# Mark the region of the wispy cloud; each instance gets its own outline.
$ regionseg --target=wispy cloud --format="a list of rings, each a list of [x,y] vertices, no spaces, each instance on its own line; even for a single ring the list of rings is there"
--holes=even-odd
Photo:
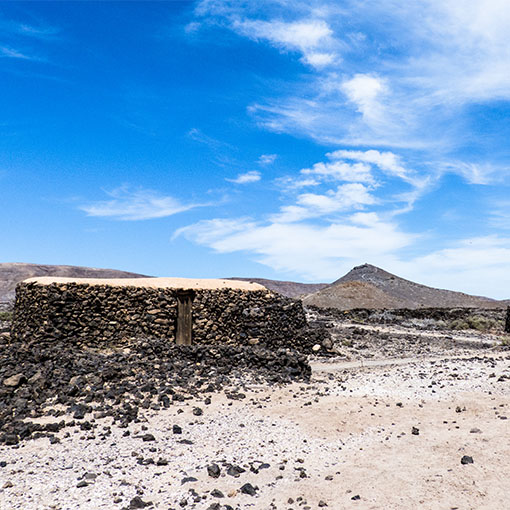
[[[33,55],[29,55],[28,53],[9,47],[4,46],[0,46],[0,57],[18,59],[30,61],[41,61],[42,59]]]
[[[45,63],[49,62],[47,57],[42,56],[41,46],[45,41],[49,41],[56,38],[60,31],[57,27],[43,24],[34,25],[27,23],[22,23],[7,19],[0,18],[0,31],[2,34],[2,42],[0,45],[0,58],[7,58],[28,61]],[[37,52],[32,49],[28,49],[33,45],[35,38],[38,44]]]
[[[374,214],[367,215],[362,213],[353,215],[342,222],[332,223],[324,226],[300,223],[283,223],[279,222],[263,223],[247,219],[229,220],[216,219],[203,221],[180,230],[176,233],[196,243],[207,246],[219,253],[246,252],[252,253],[255,260],[278,271],[291,272],[312,280],[332,279],[348,270],[360,260],[373,261],[382,260],[399,249],[411,243],[413,236],[400,231],[395,224],[382,221]]]
[[[20,22],[9,19],[0,19],[0,28],[4,34],[7,34],[11,36],[28,37],[43,40],[55,39],[60,33],[61,31],[58,27],[41,22],[36,24],[24,22]]]
[[[293,84],[292,93],[282,92],[254,101],[247,109],[259,125],[271,131],[310,138],[321,143],[339,146],[410,149],[427,154],[441,154],[443,163],[448,161],[447,154],[465,146],[471,147],[482,141],[465,132],[465,118],[471,105],[484,102],[510,99],[510,51],[507,28],[510,24],[510,4],[501,0],[425,0],[421,3],[376,0],[356,1],[317,0],[313,2],[274,0],[259,3],[203,0],[196,11],[202,23],[216,23],[240,35],[282,51],[297,53],[306,68]],[[477,182],[483,182],[491,168],[480,164],[470,169],[465,165],[452,165],[445,171],[455,171]]]
[[[489,216],[489,224],[494,228],[505,230],[510,230],[510,201],[497,201],[493,205],[492,210]]]
[[[210,136],[206,134],[198,128],[193,128],[188,131],[187,136],[193,140],[202,144],[214,150],[223,149],[235,149],[232,145],[228,143]]]
[[[410,279],[436,287],[454,289],[501,299],[510,299],[510,238],[495,236],[451,240],[448,247],[430,251],[424,255],[408,259],[402,256],[402,250],[412,245],[420,237],[415,234],[402,231],[395,222],[382,220],[374,213],[359,212],[348,217],[343,221],[322,225],[303,223],[263,223],[246,218],[205,220],[177,231],[175,236],[183,236],[193,242],[209,247],[217,253],[247,252],[258,262],[278,271],[295,275],[310,281],[333,281],[362,261],[372,263]]]
[[[277,154],[263,154],[259,157],[258,161],[260,165],[269,165],[274,163],[278,157]]]
[[[227,181],[238,184],[247,184],[257,182],[261,180],[261,173],[257,171],[248,171],[248,172],[240,174],[235,178],[233,179],[226,178]]]
[[[408,168],[399,156],[391,152],[383,152],[375,150],[360,151],[346,150],[338,150],[325,154],[330,161],[316,163],[310,168],[302,169],[297,177],[288,176],[277,181],[281,188],[288,192],[299,190],[309,187],[329,186],[333,183],[341,182],[354,183],[350,186],[344,185],[336,189],[331,187],[327,190],[325,195],[339,204],[338,211],[343,209],[342,203],[347,203],[339,194],[340,190],[351,193],[353,197],[360,196],[365,197],[357,202],[360,206],[384,203],[388,203],[395,207],[391,212],[387,209],[386,214],[396,215],[411,211],[414,205],[429,189],[434,180],[430,175],[424,175]],[[368,197],[374,197],[375,190],[384,191],[384,177],[389,177],[408,185],[408,189],[397,194],[377,199]],[[298,209],[294,204],[288,208],[297,219],[299,215],[303,218],[309,216],[301,210],[303,204],[299,203]],[[305,196],[311,195],[306,193],[298,196],[298,203]],[[359,195],[362,189],[364,194]],[[320,210],[316,209],[315,214]]]
[[[18,33],[22,35],[42,39],[53,39],[60,33],[60,29],[56,27],[47,25],[39,25],[37,26],[24,23],[18,23],[13,25]]]
[[[284,51],[295,51],[303,55],[301,59],[304,63],[316,68],[322,68],[334,63],[338,57],[334,49],[336,40],[332,37],[333,31],[323,19],[305,19],[289,22],[274,19],[270,20],[234,19],[232,23],[233,30],[252,39],[259,40],[265,40]]]
[[[79,209],[87,213],[88,216],[111,218],[117,220],[132,221],[152,219],[166,217],[198,207],[203,206],[208,204],[202,204],[184,203],[174,197],[161,194],[155,191],[144,189],[140,189],[132,190],[126,187],[122,187],[106,193],[111,199],[92,202],[79,206]]]
[[[370,193],[370,189],[364,185],[359,183],[351,183],[338,186],[336,189],[330,189],[323,193],[303,193],[298,195],[296,199],[296,205],[283,206],[278,214],[273,215],[270,219],[274,222],[286,223],[300,221],[312,218],[316,218],[342,212],[353,210],[362,209],[367,205],[372,205],[377,202],[376,198]]]

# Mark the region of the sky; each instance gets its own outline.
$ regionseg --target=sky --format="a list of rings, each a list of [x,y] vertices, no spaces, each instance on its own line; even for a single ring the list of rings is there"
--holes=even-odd
[[[0,2],[0,254],[0,261],[107,267],[158,276],[211,277],[244,276],[311,282],[332,282],[356,266],[367,262],[419,283],[502,299],[510,297],[510,3],[506,0],[249,0],[146,1],[142,2]]]

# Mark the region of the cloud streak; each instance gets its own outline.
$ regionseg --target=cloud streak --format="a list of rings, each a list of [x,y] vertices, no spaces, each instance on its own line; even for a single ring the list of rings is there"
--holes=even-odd
[[[124,221],[134,221],[145,220],[168,217],[198,207],[203,206],[207,204],[186,204],[171,196],[163,195],[155,191],[143,189],[131,190],[125,186],[106,193],[112,198],[106,200],[93,202],[79,206],[79,209],[83,211],[89,216],[107,218]]]
[[[257,182],[261,180],[261,176],[260,172],[256,171],[248,171],[248,172],[240,174],[235,178],[233,179],[226,178],[227,181],[230,182],[237,184],[247,184]]]
[[[390,0],[343,1],[323,0],[310,2],[274,0],[259,3],[203,0],[195,10],[202,23],[215,23],[239,35],[272,47],[279,51],[299,54],[306,71],[292,85],[292,93],[281,92],[252,103],[247,109],[259,125],[271,131],[309,138],[323,144],[421,151],[431,161],[433,153],[441,155],[442,169],[458,173],[475,182],[484,182],[491,178],[489,165],[480,164],[469,170],[471,162],[447,157],[460,148],[479,144],[480,140],[465,131],[464,118],[471,106],[476,103],[510,99],[510,51],[507,28],[510,24],[510,4],[501,0],[425,0],[419,3]]]

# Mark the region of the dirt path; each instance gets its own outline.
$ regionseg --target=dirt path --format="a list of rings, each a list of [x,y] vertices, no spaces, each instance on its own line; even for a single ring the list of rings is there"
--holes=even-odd
[[[426,357],[418,359],[414,357],[379,359],[366,359],[362,358],[352,361],[337,360],[333,361],[326,360],[311,362],[312,371],[316,374],[327,373],[332,373],[347,370],[382,367],[389,367],[419,363],[420,364],[440,361],[463,360],[468,360],[479,354],[480,353],[458,354]],[[490,353],[483,353],[484,358],[497,360],[505,357],[504,354]]]

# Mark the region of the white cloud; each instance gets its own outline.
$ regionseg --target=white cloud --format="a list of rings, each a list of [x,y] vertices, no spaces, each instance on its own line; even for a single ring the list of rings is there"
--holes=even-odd
[[[466,179],[467,182],[471,184],[486,185],[491,184],[495,181],[507,175],[510,169],[508,166],[494,165],[487,163],[479,163],[456,161],[446,161],[439,164],[440,168],[445,172],[457,173]]]
[[[79,209],[87,213],[88,216],[102,217],[106,217],[119,220],[133,221],[167,217],[206,204],[184,204],[174,197],[162,195],[154,191],[141,189],[132,191],[125,187],[122,187],[107,193],[111,198],[110,200],[98,201],[80,206]]]
[[[363,262],[372,263],[396,274],[423,284],[501,299],[510,299],[510,238],[491,236],[452,241],[449,247],[432,251],[428,254],[406,260],[399,255],[399,251],[413,244],[418,236],[401,231],[395,223],[381,220],[375,213],[358,212],[341,221],[325,225],[273,222],[266,224],[244,218],[232,220],[216,219],[203,221],[179,230],[175,235],[182,235],[189,240],[208,247],[219,253],[248,252],[258,262],[275,270],[296,275],[309,281],[334,281],[355,266]]]
[[[510,100],[510,46],[507,41],[510,22],[510,4],[505,0],[425,0],[421,2],[405,2],[394,0],[337,1],[333,0],[305,1],[272,0],[259,3],[203,0],[197,10],[204,22],[216,23],[250,39],[268,43],[281,50],[300,52],[303,62],[313,66],[289,87],[280,88],[274,95],[254,102],[249,109],[257,123],[269,130],[309,138],[326,144],[383,147],[423,150],[444,155],[460,146],[474,146],[484,139],[469,132],[465,117],[471,104],[494,100]],[[482,183],[490,167],[480,163],[471,174]],[[459,165],[456,170],[467,175],[470,170]]]
[[[380,169],[389,174],[405,180],[408,179],[409,172],[403,165],[399,156],[391,152],[381,152],[377,150],[358,151],[346,150],[339,150],[326,154],[331,158],[360,161],[377,165]]]
[[[305,55],[305,62],[316,68],[320,68],[328,66],[335,62],[336,58],[337,58],[335,54],[331,53],[311,52],[307,52]]]
[[[277,223],[262,224],[248,219],[230,220],[206,220],[179,230],[176,235],[183,235],[188,239],[202,245],[208,246],[218,253],[229,253],[246,251],[253,254],[257,261],[278,271],[291,272],[311,280],[332,280],[347,271],[361,260],[375,262],[388,256],[411,243],[413,236],[401,232],[395,224],[381,221],[373,213],[364,223],[356,216],[353,221],[338,222],[323,226],[299,223]]]
[[[314,175],[323,178],[334,180],[369,183],[373,183],[374,179],[372,173],[371,167],[367,164],[361,163],[350,164],[344,161],[333,161],[331,162],[319,162],[314,164],[312,168],[302,169],[300,174],[309,175]]]
[[[242,174],[240,174],[234,179],[226,179],[227,181],[238,184],[245,184],[257,182],[261,180],[261,176],[260,172],[256,171],[250,171]]]
[[[311,193],[300,194],[297,198],[297,203],[312,210],[316,210],[320,214],[327,214],[361,207],[365,205],[370,205],[375,203],[375,198],[369,192],[368,188],[359,183],[352,183],[339,186],[336,191],[330,190],[324,195]]]
[[[385,120],[384,107],[381,101],[381,96],[387,92],[387,85],[385,80],[375,76],[363,74],[357,74],[352,78],[341,83],[341,88],[351,102],[355,104],[357,109],[362,115],[365,122],[370,125],[377,125]]]
[[[336,58],[334,52],[321,51],[325,48],[333,48],[334,44],[333,33],[331,29],[325,21],[320,19],[305,19],[291,22],[287,22],[275,19],[269,21],[263,20],[244,19],[233,21],[232,26],[233,30],[252,39],[268,41],[275,46],[283,50],[301,52],[303,62],[319,69],[333,63]]]
[[[283,206],[278,213],[269,218],[274,222],[285,223],[301,221],[306,219],[315,218],[352,210],[361,209],[365,206],[375,204],[377,201],[363,184],[357,183],[351,183],[340,186],[335,190],[328,190],[325,194],[311,193],[304,193],[297,196],[296,201],[297,205],[293,205]]]
[[[273,164],[276,160],[278,156],[276,155],[278,154],[262,154],[259,158],[258,162],[262,165],[266,165]]]

